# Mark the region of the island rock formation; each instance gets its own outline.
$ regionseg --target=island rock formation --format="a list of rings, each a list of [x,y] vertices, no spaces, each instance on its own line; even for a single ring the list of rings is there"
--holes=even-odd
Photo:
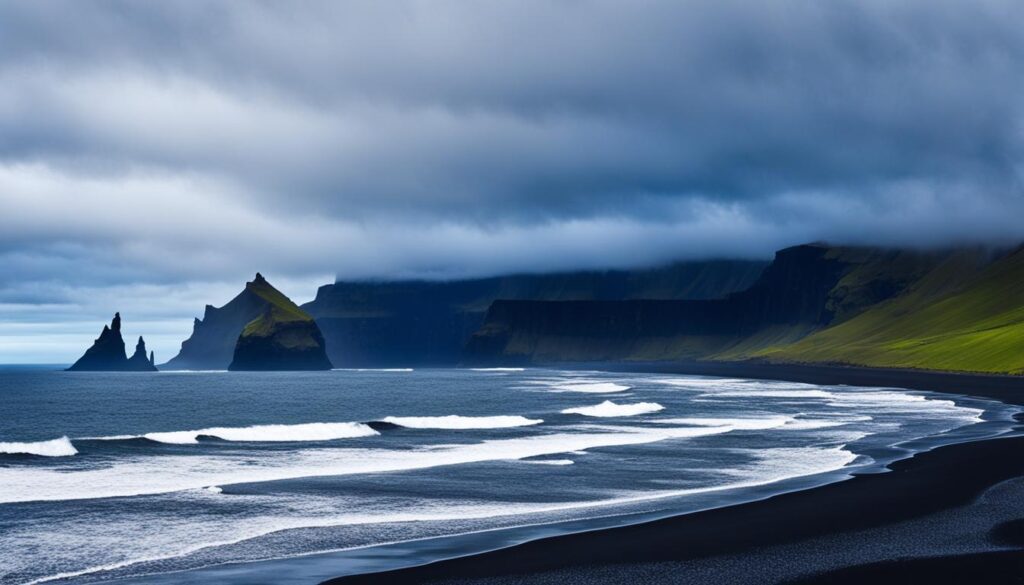
[[[105,325],[99,337],[95,340],[93,345],[67,371],[157,371],[151,357],[147,360],[145,342],[140,335],[135,354],[129,359],[126,354],[125,345],[121,332],[121,318],[119,313],[116,313],[109,327]]]
[[[285,370],[328,370],[333,367],[327,356],[323,335],[312,317],[266,281],[258,272],[255,279],[246,285],[246,290],[263,299],[265,303],[259,316],[246,324],[237,339],[229,370],[258,370],[262,371]]]
[[[243,291],[222,307],[218,308],[207,305],[202,319],[195,319],[191,336],[182,343],[179,354],[160,367],[166,370],[225,370],[232,363],[236,344],[243,330],[248,324],[262,315],[271,302],[267,297],[283,296],[267,284],[262,275],[257,274],[256,280],[247,284]],[[272,289],[276,295],[269,294]]]
[[[157,371],[154,362],[154,357],[152,351],[147,358],[145,342],[142,336],[140,336],[137,343],[135,352],[128,360],[128,369],[132,371]]]

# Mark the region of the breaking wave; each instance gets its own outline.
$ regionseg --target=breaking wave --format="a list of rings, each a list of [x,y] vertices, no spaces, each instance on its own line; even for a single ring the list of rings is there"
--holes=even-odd
[[[72,456],[78,453],[77,449],[73,445],[67,436],[47,441],[29,442],[0,442],[0,454],[17,455],[33,455],[47,457],[61,457]]]
[[[623,392],[631,389],[630,386],[609,382],[567,382],[551,385],[554,390],[561,391],[587,393],[614,393]]]
[[[141,435],[121,435],[90,438],[96,440],[119,440],[144,439],[167,444],[197,444],[200,437],[210,437],[226,441],[243,442],[289,442],[326,441],[338,439],[364,437],[378,435],[377,431],[363,423],[343,422],[341,423],[310,423],[286,425],[281,424],[259,425],[244,427],[215,427],[193,430],[148,433]]]
[[[321,448],[284,453],[267,452],[255,460],[250,454],[206,456],[175,455],[158,457],[133,457],[120,460],[114,466],[88,469],[71,474],[55,469],[11,469],[0,467],[0,503],[87,499],[134,496],[165,493],[208,487],[322,476],[336,476],[405,471],[492,461],[527,459],[598,448],[648,444],[667,440],[692,438],[730,432],[730,427],[676,428],[595,428],[596,432],[562,433],[452,445],[435,446],[409,450]]]
[[[364,372],[394,373],[405,373],[414,372],[414,368],[335,368],[331,371]]]
[[[644,402],[631,404],[617,404],[609,400],[593,406],[570,408],[560,411],[564,414],[577,414],[585,416],[598,417],[617,417],[632,416],[651,413],[660,411],[664,409],[662,405],[655,403]]]
[[[420,417],[387,417],[381,420],[383,422],[407,428],[420,429],[450,429],[454,430],[467,429],[490,429],[529,426],[542,423],[543,419],[531,419],[520,416],[494,416],[472,417],[453,415],[446,416]]]

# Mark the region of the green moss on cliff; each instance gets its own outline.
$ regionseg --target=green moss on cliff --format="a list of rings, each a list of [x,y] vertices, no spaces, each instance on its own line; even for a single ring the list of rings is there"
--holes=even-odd
[[[763,349],[752,355],[783,361],[845,363],[859,365],[1000,373],[1024,373],[1024,248],[980,271],[977,254],[956,254],[915,283],[906,294],[878,305],[847,321],[813,334],[795,343]]]

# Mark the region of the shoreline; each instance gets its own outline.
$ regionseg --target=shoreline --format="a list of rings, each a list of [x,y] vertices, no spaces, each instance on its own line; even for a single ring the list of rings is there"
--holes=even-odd
[[[624,526],[552,536],[488,552],[443,560],[413,567],[341,577],[324,582],[329,584],[457,582],[466,583],[664,582],[668,583],[743,582],[907,582],[910,577],[931,583],[960,582],[968,577],[994,582],[1020,582],[1024,577],[1024,509],[1015,515],[1010,505],[983,513],[970,511],[971,504],[992,489],[1013,489],[1014,501],[1024,496],[1024,437],[1013,436],[946,445],[890,464],[886,473],[856,474],[850,479],[752,502]],[[702,362],[661,364],[585,363],[551,365],[571,369],[739,377],[834,385],[897,387],[993,399],[1016,405],[1024,405],[1024,377],[827,366],[810,366],[757,363]],[[989,520],[959,539],[960,548],[928,544],[933,535],[957,530],[955,523],[942,529],[943,518],[966,506],[970,516]],[[818,554],[838,541],[850,541],[836,558]],[[889,539],[900,532],[899,547],[872,551],[872,547]],[[763,572],[770,565],[772,577]]]
[[[550,365],[567,369],[598,369],[611,372],[651,373],[724,377],[736,377],[827,385],[841,385],[867,387],[878,386],[956,394],[972,397],[994,399],[1010,404],[1024,405],[1024,375],[947,372],[927,370],[899,369],[807,364],[788,364],[746,361],[736,362],[688,361],[684,362],[617,362],[603,363],[581,362]]]

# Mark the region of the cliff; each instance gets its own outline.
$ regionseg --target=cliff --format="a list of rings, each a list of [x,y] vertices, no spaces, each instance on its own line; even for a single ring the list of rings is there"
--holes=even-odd
[[[923,299],[911,296],[928,278],[945,284],[932,285],[930,291],[940,297],[959,286],[939,277],[951,271],[962,282],[999,256],[980,250],[950,250],[934,252],[853,247],[837,247],[815,244],[783,249],[750,288],[722,299],[693,301],[637,300],[613,302],[572,301],[562,302],[495,301],[490,308],[484,325],[473,335],[465,350],[465,360],[478,363],[547,363],[571,361],[713,359],[776,359],[790,361],[839,361],[866,321],[894,323],[894,313],[902,314],[905,321],[919,319],[910,314]],[[981,295],[990,300],[1011,299],[1017,294],[1017,305],[1024,305],[1024,296],[1009,291],[1004,295]],[[887,337],[878,337],[878,348],[899,337],[892,329]],[[945,325],[937,314],[930,325],[938,334]],[[828,337],[826,332],[839,327],[851,334]],[[880,307],[892,308],[884,319],[874,311]],[[880,357],[869,360],[845,362],[876,365]],[[921,360],[918,367],[935,367],[938,362]],[[825,340],[832,340],[830,352],[823,349]],[[999,367],[1006,371],[1013,370],[1005,360]],[[1005,276],[997,282],[1017,282]]]
[[[203,319],[194,319],[192,335],[182,343],[180,353],[160,367],[166,370],[222,370],[227,369],[232,360],[237,341],[246,325],[263,314],[270,302],[260,294],[262,286],[253,286],[251,282],[237,295],[222,307],[216,308],[211,305],[205,307]],[[256,280],[263,280],[261,275]]]
[[[157,371],[151,360],[147,360],[145,354],[145,344],[141,336],[134,354],[130,360],[126,354],[125,345],[121,331],[121,316],[116,312],[109,327],[105,325],[99,336],[81,358],[66,370],[71,371]]]
[[[983,250],[965,250],[950,255],[912,281],[900,294],[873,305],[869,309],[791,344],[764,347],[749,356],[772,361],[830,363],[870,366],[998,373],[1024,374],[1024,250],[1023,246],[1005,255]]]
[[[324,338],[313,318],[267,282],[258,272],[254,281],[247,283],[246,290],[264,300],[265,304],[260,315],[245,325],[237,339],[228,370],[330,370],[332,365],[326,354]]]
[[[496,299],[573,300],[613,301],[627,299],[707,299],[720,297],[749,287],[759,276],[767,263],[759,261],[705,261],[680,263],[658,268],[627,271],[596,271],[531,275],[515,275],[493,278],[440,281],[342,282],[320,287],[315,300],[302,306],[315,318],[326,339],[330,358],[334,365],[348,367],[389,366],[456,365],[462,358],[462,350],[472,334],[481,327],[488,309]]]

